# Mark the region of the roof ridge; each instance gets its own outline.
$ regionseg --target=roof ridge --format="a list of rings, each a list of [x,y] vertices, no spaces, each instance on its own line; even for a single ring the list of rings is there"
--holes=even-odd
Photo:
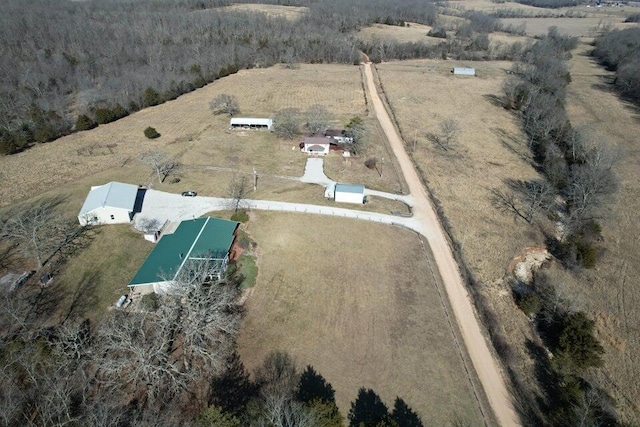
[[[173,280],[175,280],[184,265],[189,258],[191,253],[192,252],[194,247],[197,243],[198,242],[200,237],[211,217],[207,217],[207,218],[201,228],[193,242],[191,246],[185,255],[182,262],[178,268],[175,275],[174,276]]]
[[[108,189],[102,204],[102,207],[105,207],[107,203],[108,198],[113,186],[111,185],[115,182],[112,181],[104,185],[108,186]]]

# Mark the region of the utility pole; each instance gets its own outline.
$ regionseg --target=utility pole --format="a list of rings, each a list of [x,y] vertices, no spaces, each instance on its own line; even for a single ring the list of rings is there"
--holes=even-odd
[[[253,169],[253,191],[255,192],[257,188],[257,173],[255,167]]]

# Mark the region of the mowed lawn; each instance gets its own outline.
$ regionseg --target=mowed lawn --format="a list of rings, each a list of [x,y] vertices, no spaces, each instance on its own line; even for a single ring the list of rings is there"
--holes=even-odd
[[[244,226],[258,246],[258,279],[246,302],[247,311],[239,339],[240,353],[247,368],[254,370],[272,350],[285,350],[292,355],[301,369],[308,364],[314,366],[335,388],[339,407],[345,416],[360,387],[370,387],[377,391],[388,406],[398,395],[421,414],[425,425],[444,425],[458,415],[472,425],[481,425],[481,419],[429,268],[427,259],[417,235],[404,229],[345,219],[278,213],[252,212],[250,222]]]

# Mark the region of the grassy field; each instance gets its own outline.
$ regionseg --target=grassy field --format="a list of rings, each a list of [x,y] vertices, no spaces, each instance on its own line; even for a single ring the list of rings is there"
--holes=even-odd
[[[313,216],[252,212],[247,231],[258,244],[258,280],[246,303],[247,312],[239,340],[241,356],[246,366],[252,370],[273,350],[289,351],[300,367],[311,364],[334,386],[339,407],[345,416],[360,386],[372,387],[389,406],[398,395],[422,415],[425,425],[444,425],[457,414],[471,425],[481,425],[480,415],[477,409],[430,273],[427,258],[415,233],[396,228],[363,222]]]
[[[227,116],[213,116],[207,104],[219,93],[228,93],[237,97],[243,116],[271,117],[280,108],[296,108],[303,110],[314,104],[324,104],[334,115],[334,126],[341,126],[353,116],[368,116],[358,67],[334,65],[303,65],[297,70],[278,68],[245,70],[159,106],[143,110],[116,122],[101,126],[93,130],[74,134],[15,155],[2,157],[0,161],[2,179],[11,180],[11,184],[0,187],[0,203],[5,206],[51,191],[55,193],[68,190],[79,195],[86,192],[88,187],[113,180],[144,184],[154,180],[150,170],[138,160],[145,151],[162,149],[181,159],[185,166],[180,175],[181,183],[156,185],[158,189],[172,191],[194,189],[204,195],[225,196],[234,170],[249,173],[256,168],[262,181],[256,197],[268,198],[282,191],[297,201],[293,196],[300,187],[294,181],[278,179],[274,176],[302,176],[307,156],[297,150],[298,140],[282,140],[267,132],[229,132]],[[385,150],[378,131],[371,121],[370,140],[360,159],[352,159],[348,167],[332,169],[331,179],[347,182],[363,182],[369,187],[394,192],[400,187],[397,175],[385,174],[382,178],[360,166],[369,154],[383,157]],[[147,140],[141,131],[148,126],[154,126],[162,135],[158,140]],[[78,210],[81,204],[81,198],[72,200]],[[332,153],[329,157],[343,161],[338,153]],[[206,167],[222,167],[228,170],[211,170]],[[366,173],[359,177],[360,170]]]
[[[602,27],[608,24],[612,25],[624,22],[624,17],[619,15],[615,16],[606,15],[601,17],[597,16],[593,17],[579,18],[506,18],[500,20],[503,24],[517,26],[523,23],[526,25],[525,30],[528,35],[533,36],[543,35],[547,33],[549,27],[556,26],[560,32],[571,36],[582,37],[590,37],[595,36]]]
[[[572,79],[568,92],[567,110],[574,125],[591,130],[619,151],[619,161],[615,168],[620,182],[620,187],[614,202],[605,213],[605,218],[602,222],[605,251],[597,267],[565,282],[582,307],[588,310],[596,318],[599,337],[606,348],[605,369],[600,374],[602,382],[618,401],[619,409],[625,419],[634,423],[640,423],[640,346],[640,312],[636,309],[640,298],[640,243],[637,238],[640,233],[638,214],[640,210],[640,189],[638,185],[640,166],[640,150],[638,146],[638,134],[640,130],[640,109],[620,100],[607,84],[613,75],[596,64],[585,54],[591,49],[586,40],[579,46],[570,62]]]
[[[405,27],[381,24],[374,24],[359,31],[356,36],[361,39],[369,41],[374,40],[385,40],[390,39],[401,43],[416,42],[421,42],[429,44],[436,44],[442,42],[442,39],[427,36],[427,33],[431,30],[431,26],[415,23],[409,23],[409,26]]]

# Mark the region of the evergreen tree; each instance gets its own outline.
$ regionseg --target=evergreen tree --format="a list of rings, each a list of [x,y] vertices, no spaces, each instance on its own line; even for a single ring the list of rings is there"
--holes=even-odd
[[[256,387],[250,380],[249,373],[246,371],[238,353],[235,350],[227,360],[227,368],[223,375],[214,379],[212,383],[212,395],[210,398],[210,403],[220,408],[225,412],[237,415],[241,414],[250,400],[256,393]]]
[[[413,411],[401,398],[397,397],[395,401],[393,410],[391,414],[392,420],[396,422],[399,427],[423,427],[422,422],[418,414]]]
[[[371,389],[366,389],[363,387],[359,390],[357,399],[351,403],[351,407],[348,418],[350,427],[376,427],[380,425],[388,424],[389,418],[388,409],[377,394]]]
[[[317,399],[323,403],[335,403],[335,393],[333,387],[321,375],[317,373],[311,365],[308,365],[300,376],[296,398],[303,403],[309,403]]]

